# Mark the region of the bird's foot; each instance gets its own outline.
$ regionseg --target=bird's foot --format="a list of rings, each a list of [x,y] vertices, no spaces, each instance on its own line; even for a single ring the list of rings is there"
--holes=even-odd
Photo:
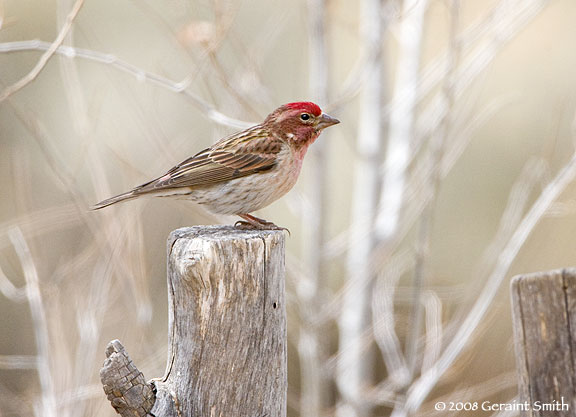
[[[290,236],[289,229],[275,225],[275,224],[251,215],[249,214],[241,214],[238,216],[243,217],[244,221],[240,220],[236,222],[234,226],[239,229],[244,230],[286,230]]]
[[[290,233],[289,229],[282,227],[278,226],[271,222],[257,223],[256,224],[248,221],[242,221],[238,220],[234,225],[235,228],[243,230],[285,230]]]

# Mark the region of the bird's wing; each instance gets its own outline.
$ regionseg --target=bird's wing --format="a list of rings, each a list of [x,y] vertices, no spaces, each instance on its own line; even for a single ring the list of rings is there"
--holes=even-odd
[[[277,164],[277,155],[281,150],[284,143],[257,126],[253,128],[226,138],[177,165],[162,176],[133,190],[137,194],[158,191],[164,189],[184,187],[200,187],[226,181],[271,169]]]

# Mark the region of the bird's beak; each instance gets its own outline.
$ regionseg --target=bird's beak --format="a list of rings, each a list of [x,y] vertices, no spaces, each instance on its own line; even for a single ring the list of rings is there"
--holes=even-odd
[[[316,128],[317,130],[321,130],[330,126],[340,123],[340,121],[326,114],[322,114],[318,121]]]

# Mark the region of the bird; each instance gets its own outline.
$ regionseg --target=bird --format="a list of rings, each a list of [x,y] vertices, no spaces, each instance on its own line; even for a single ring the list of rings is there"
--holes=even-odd
[[[246,229],[285,229],[270,222],[249,214],[269,205],[290,191],[298,179],[304,158],[309,147],[318,137],[324,129],[341,122],[323,112],[316,103],[303,101],[284,104],[268,115],[263,122],[226,137],[175,166],[159,177],[136,187],[131,190],[104,200],[94,205],[91,209],[96,210],[121,202],[145,196],[169,197],[190,200],[204,207],[209,212],[226,215],[236,215],[243,219],[235,223],[235,227]]]

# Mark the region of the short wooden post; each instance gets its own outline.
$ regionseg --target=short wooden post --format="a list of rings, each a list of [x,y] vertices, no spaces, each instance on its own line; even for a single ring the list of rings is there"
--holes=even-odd
[[[511,289],[515,343],[519,381],[519,396],[521,417],[551,416],[558,417],[576,415],[576,375],[575,371],[576,355],[576,269],[565,269],[517,276],[512,280]]]
[[[280,231],[242,231],[229,226],[204,226],[179,229],[171,233],[168,243],[169,351],[165,377],[154,381],[156,399],[151,412],[155,417],[285,417],[287,387],[285,294],[284,285],[284,234]],[[115,391],[108,381],[108,391]]]

